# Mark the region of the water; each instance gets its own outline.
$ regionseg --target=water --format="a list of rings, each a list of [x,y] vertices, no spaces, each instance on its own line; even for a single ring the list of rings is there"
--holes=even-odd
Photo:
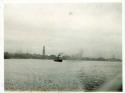
[[[95,90],[99,88],[104,84],[106,83],[114,77],[116,77],[119,73],[121,76],[122,68],[122,63],[120,62],[116,62],[96,61],[77,61],[65,60],[61,63],[62,62],[55,62],[52,60],[48,60],[28,59],[5,59],[5,90],[23,90],[42,91],[86,91]]]

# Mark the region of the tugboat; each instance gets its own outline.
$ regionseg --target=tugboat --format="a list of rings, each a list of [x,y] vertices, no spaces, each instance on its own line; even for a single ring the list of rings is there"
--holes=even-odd
[[[53,61],[58,62],[62,62],[63,61],[61,55],[62,54],[58,54],[57,58]]]

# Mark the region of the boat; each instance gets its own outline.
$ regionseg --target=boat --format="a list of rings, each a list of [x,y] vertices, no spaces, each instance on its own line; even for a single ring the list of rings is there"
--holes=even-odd
[[[60,54],[58,54],[58,55],[54,61],[57,62],[62,62],[63,60]]]
[[[64,60],[60,59],[56,59],[53,61],[58,62],[62,62]]]

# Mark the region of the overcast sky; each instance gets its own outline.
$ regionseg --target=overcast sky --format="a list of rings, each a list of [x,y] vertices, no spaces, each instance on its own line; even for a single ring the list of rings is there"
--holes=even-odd
[[[5,21],[5,51],[12,52],[19,52],[42,53],[42,46],[45,45],[46,47],[46,52],[48,55],[51,54],[56,54],[60,52],[71,55],[71,54],[75,54],[82,50],[84,51],[84,56],[98,57],[102,56],[103,57],[110,57],[114,56],[118,58],[121,58],[122,54],[122,43],[121,12],[122,12],[121,7],[121,3],[79,3],[77,4],[6,4],[5,7],[5,17],[4,15]]]

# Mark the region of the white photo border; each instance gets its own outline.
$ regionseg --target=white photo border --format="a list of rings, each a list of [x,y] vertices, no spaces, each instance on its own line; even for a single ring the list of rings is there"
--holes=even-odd
[[[125,8],[124,3],[125,5],[125,0],[3,0],[5,1],[1,0],[0,1],[0,93],[4,93],[4,8],[4,4],[11,3],[20,3],[18,4],[23,3],[106,3],[104,2],[110,3],[114,2],[115,3],[121,2],[122,4],[122,67],[123,75],[122,73],[123,77],[123,92],[125,92],[125,83],[124,79],[125,75],[124,73],[125,69],[125,65],[124,61],[125,59],[124,55],[125,51],[124,46],[125,48],[125,36],[124,38],[125,32],[124,33],[125,27],[124,29],[125,21],[125,17],[124,19],[125,13]],[[14,91],[10,92],[12,91],[6,91],[5,93],[46,93],[44,92],[31,92],[25,91],[27,92],[23,91],[25,92],[18,91],[12,92]],[[59,93],[57,92],[46,92],[49,93]],[[115,92],[109,92],[112,93],[117,93]],[[83,93],[81,92],[76,92],[79,93]],[[74,92],[70,92],[68,93],[72,93]],[[100,93],[104,93],[106,92],[102,92]]]

